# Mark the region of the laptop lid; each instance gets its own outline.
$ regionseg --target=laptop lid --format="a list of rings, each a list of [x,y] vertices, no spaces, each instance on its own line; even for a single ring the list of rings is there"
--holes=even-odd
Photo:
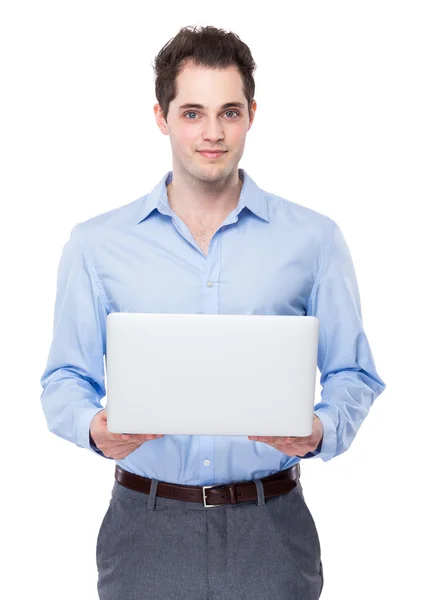
[[[312,431],[318,349],[319,319],[313,316],[137,313],[114,312],[108,315],[106,321],[106,377],[108,428],[111,433],[155,433],[179,435],[233,435],[308,436]]]

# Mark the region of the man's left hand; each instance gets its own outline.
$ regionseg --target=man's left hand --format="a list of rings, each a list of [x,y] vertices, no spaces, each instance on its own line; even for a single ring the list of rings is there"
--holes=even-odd
[[[310,436],[302,437],[283,437],[271,436],[267,437],[261,436],[248,436],[248,439],[266,443],[289,456],[295,456],[302,457],[309,452],[314,452],[323,436],[323,424],[315,413],[314,415],[312,432]]]

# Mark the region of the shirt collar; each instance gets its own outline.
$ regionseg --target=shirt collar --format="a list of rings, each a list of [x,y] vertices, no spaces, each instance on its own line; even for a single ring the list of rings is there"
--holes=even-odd
[[[238,168],[239,177],[243,182],[239,199],[238,205],[236,209],[236,215],[238,215],[242,209],[246,207],[257,216],[266,221],[269,222],[268,208],[267,203],[267,194],[261,189],[257,185],[247,173],[244,169]],[[142,221],[155,209],[164,214],[171,214],[171,209],[169,205],[166,186],[172,181],[173,171],[168,171],[155,186],[150,193],[143,197],[144,200],[136,216],[137,220],[137,224]]]

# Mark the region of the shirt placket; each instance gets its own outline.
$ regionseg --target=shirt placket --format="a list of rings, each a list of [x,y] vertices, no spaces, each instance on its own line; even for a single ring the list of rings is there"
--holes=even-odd
[[[222,231],[220,230],[215,233],[210,243],[207,256],[203,258],[202,274],[203,296],[203,310],[204,314],[219,314],[219,280],[221,261],[221,241]],[[215,475],[215,446],[216,440],[215,436],[205,435],[199,437],[199,476],[201,481],[205,481],[205,485],[214,483]],[[212,381],[203,383],[206,385],[213,385]],[[204,413],[208,408],[204,406]]]

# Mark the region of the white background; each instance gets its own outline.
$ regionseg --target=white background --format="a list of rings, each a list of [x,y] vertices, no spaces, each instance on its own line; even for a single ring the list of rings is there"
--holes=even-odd
[[[183,25],[213,25],[234,31],[249,45],[256,62],[256,117],[240,164],[262,188],[330,216],[340,225],[352,253],[361,294],[364,324],[379,373],[388,389],[378,398],[348,452],[324,464],[320,459],[301,463],[305,497],[319,530],[325,579],[322,600],[421,598],[420,442],[421,402],[420,234],[421,174],[421,24],[418,2],[261,2],[248,4],[220,2],[202,4],[180,1],[174,4],[100,1],[3,2],[0,17],[1,93],[1,232],[2,444],[1,544],[6,553],[0,585],[0,595],[9,600],[38,596],[46,600],[97,599],[95,551],[97,532],[109,502],[115,464],[48,433],[41,407],[39,382],[51,343],[57,267],[63,246],[76,223],[130,202],[148,192],[171,166],[170,140],[159,132],[153,116],[154,92],[153,59],[160,49]]]

